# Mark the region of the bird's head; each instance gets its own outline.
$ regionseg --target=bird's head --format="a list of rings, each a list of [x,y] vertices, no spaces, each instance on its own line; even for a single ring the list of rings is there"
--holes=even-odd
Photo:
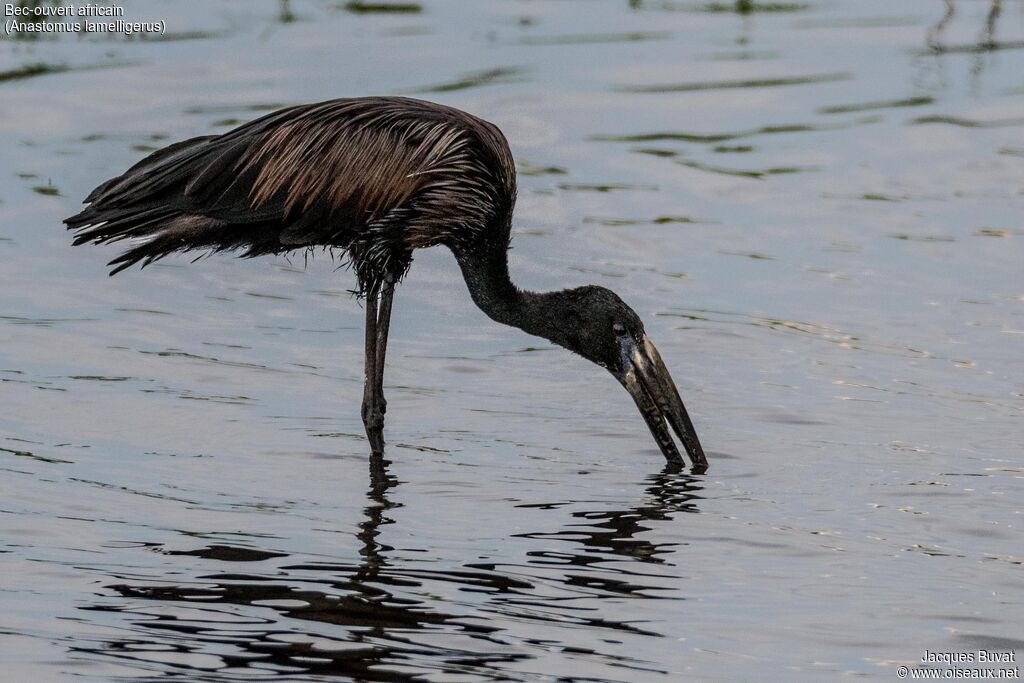
[[[680,439],[696,470],[706,469],[707,461],[694,428],[670,374],[655,346],[647,337],[640,317],[612,291],[598,286],[588,286],[560,292],[562,300],[557,308],[558,320],[551,321],[554,332],[549,339],[607,369],[623,385],[633,398],[664,455],[671,462],[682,462],[680,454],[666,425],[666,420]]]

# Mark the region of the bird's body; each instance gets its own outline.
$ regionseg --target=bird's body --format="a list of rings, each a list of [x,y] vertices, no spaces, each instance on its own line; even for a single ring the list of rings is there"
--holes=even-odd
[[[297,106],[272,113],[225,134],[194,138],[153,153],[121,176],[101,185],[87,199],[91,206],[66,222],[73,228],[108,221],[76,235],[76,243],[134,238],[140,242],[113,262],[115,273],[141,260],[144,265],[173,252],[189,249],[242,250],[247,257],[306,248],[333,247],[345,250],[353,262],[363,293],[376,288],[385,276],[400,277],[408,269],[413,249],[441,245],[457,248],[488,246],[507,248],[509,226],[493,219],[510,215],[515,199],[515,167],[506,141],[497,127],[456,109],[408,98],[359,98]]]
[[[547,338],[608,368],[632,393],[667,458],[680,458],[663,420],[671,422],[698,467],[707,462],[669,376],[636,315],[611,292],[596,286],[539,294],[518,290],[508,277],[507,258],[516,188],[514,159],[498,127],[460,110],[414,99],[377,97],[335,100],[280,110],[221,135],[192,138],[157,151],[122,174],[97,187],[86,199],[90,206],[64,222],[77,232],[74,244],[131,240],[130,248],[112,261],[113,274],[141,261],[144,266],[171,253],[190,250],[240,250],[245,257],[319,247],[343,249],[356,272],[360,293],[367,297],[366,371],[363,416],[374,453],[383,449],[383,370],[393,287],[408,270],[415,249],[443,245],[454,252],[475,303],[495,320]],[[650,377],[643,372],[627,354],[639,353]]]

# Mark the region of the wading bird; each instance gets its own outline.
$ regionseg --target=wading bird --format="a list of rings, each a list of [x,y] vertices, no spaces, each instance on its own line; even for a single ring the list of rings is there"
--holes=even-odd
[[[681,440],[696,470],[706,468],[706,457],[672,378],[635,312],[610,290],[593,285],[542,294],[520,290],[510,280],[507,261],[516,184],[514,162],[506,140],[496,126],[457,109],[408,98],[377,97],[335,100],[283,109],[219,135],[197,137],[157,150],[121,175],[100,185],[86,198],[87,208],[64,222],[77,232],[73,244],[131,241],[131,247],[111,262],[114,274],[140,261],[144,266],[171,253],[190,250],[241,250],[246,257],[320,247],[343,249],[356,274],[360,295],[365,296],[365,376],[362,417],[373,454],[382,454],[384,414],[383,375],[394,286],[410,268],[414,250],[443,244],[454,253],[474,302],[493,320],[545,338],[609,370],[632,396],[665,457],[674,464],[683,462],[665,421]]]

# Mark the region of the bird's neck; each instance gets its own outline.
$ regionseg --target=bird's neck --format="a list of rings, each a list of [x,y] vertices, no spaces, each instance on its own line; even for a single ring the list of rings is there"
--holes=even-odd
[[[536,293],[522,290],[515,286],[510,278],[508,268],[507,249],[503,247],[482,251],[454,251],[473,300],[480,309],[495,321],[519,328],[530,334],[552,339],[551,328],[555,327],[561,300],[560,292]]]

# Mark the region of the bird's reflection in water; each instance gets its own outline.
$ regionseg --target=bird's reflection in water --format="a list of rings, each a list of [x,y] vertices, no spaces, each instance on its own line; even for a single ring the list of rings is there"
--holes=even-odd
[[[522,535],[529,538],[561,539],[582,544],[583,552],[559,554],[542,551],[530,554],[535,557],[547,557],[553,560],[585,565],[604,560],[600,555],[593,555],[590,550],[628,557],[645,562],[664,562],[659,556],[671,551],[671,544],[655,544],[637,534],[650,530],[644,522],[669,520],[674,512],[698,512],[697,505],[701,484],[699,477],[687,474],[678,466],[668,465],[660,473],[650,478],[652,483],[646,489],[647,501],[627,510],[615,511],[602,510],[573,512],[572,517],[588,521],[576,523],[563,530],[552,533],[532,533]]]
[[[379,542],[383,527],[393,522],[388,513],[402,505],[388,497],[400,483],[387,469],[388,461],[378,457],[371,460],[368,499],[358,533],[361,559],[357,564],[319,563],[290,564],[277,553],[234,553],[204,548],[188,554],[231,561],[280,560],[285,563],[263,573],[222,573],[197,576],[187,583],[127,582],[107,586],[125,602],[89,605],[81,609],[119,613],[130,620],[132,635],[83,649],[93,655],[130,660],[146,668],[189,673],[191,680],[203,680],[202,673],[253,675],[344,675],[360,680],[421,680],[441,674],[467,674],[486,679],[510,679],[505,664],[533,658],[530,645],[545,651],[558,642],[515,634],[509,628],[526,622],[585,627],[642,635],[662,635],[645,627],[605,617],[600,597],[650,599],[669,596],[657,595],[659,574],[638,569],[635,562],[671,569],[667,556],[674,544],[657,544],[643,537],[650,522],[671,520],[678,512],[697,512],[701,480],[670,467],[651,477],[640,502],[624,510],[571,511],[573,522],[560,531],[523,534],[517,538],[569,541],[565,552],[529,551],[524,562],[505,564],[464,563],[452,569],[434,570],[388,560],[393,548]],[[439,585],[454,585],[459,593],[453,598],[438,600]],[[615,656],[619,667],[645,667],[647,663]],[[557,509],[573,503],[554,503],[547,507]],[[588,601],[586,610],[576,607],[577,601]],[[458,594],[474,596],[462,601]]]
[[[941,91],[950,88],[950,80],[946,63],[949,56],[968,55],[970,59],[971,88],[977,95],[985,68],[995,52],[1008,49],[1018,49],[1022,44],[1018,41],[1002,42],[997,39],[997,30],[1003,7],[1003,0],[990,0],[983,24],[976,42],[960,43],[947,42],[946,34],[952,24],[958,21],[959,6],[956,0],[944,0],[941,15],[926,29],[924,37],[925,48],[916,54],[913,60],[915,70],[914,83],[917,88],[934,91]]]
[[[390,462],[377,453],[370,456],[370,487],[368,493],[369,504],[364,510],[365,519],[360,523],[358,537],[363,543],[360,553],[365,560],[355,577],[357,581],[365,582],[375,579],[384,565],[384,553],[394,549],[389,546],[378,544],[375,539],[381,534],[380,527],[394,522],[384,515],[387,511],[402,505],[398,503],[393,503],[387,496],[387,490],[399,484],[398,480],[388,472],[387,467]]]
[[[956,14],[956,7],[955,0],[945,0],[945,10],[943,16],[932,26],[928,29],[925,39],[928,46],[934,51],[939,52],[943,50],[942,37],[946,27]]]
[[[995,37],[998,20],[1002,13],[1002,0],[990,0],[989,8],[986,14],[985,22],[976,44],[963,46],[949,46],[944,44],[943,35],[947,27],[957,14],[957,7],[956,0],[945,0],[945,7],[942,17],[928,29],[925,39],[928,46],[931,50],[938,53],[947,52],[982,52],[996,50],[1002,47]]]

